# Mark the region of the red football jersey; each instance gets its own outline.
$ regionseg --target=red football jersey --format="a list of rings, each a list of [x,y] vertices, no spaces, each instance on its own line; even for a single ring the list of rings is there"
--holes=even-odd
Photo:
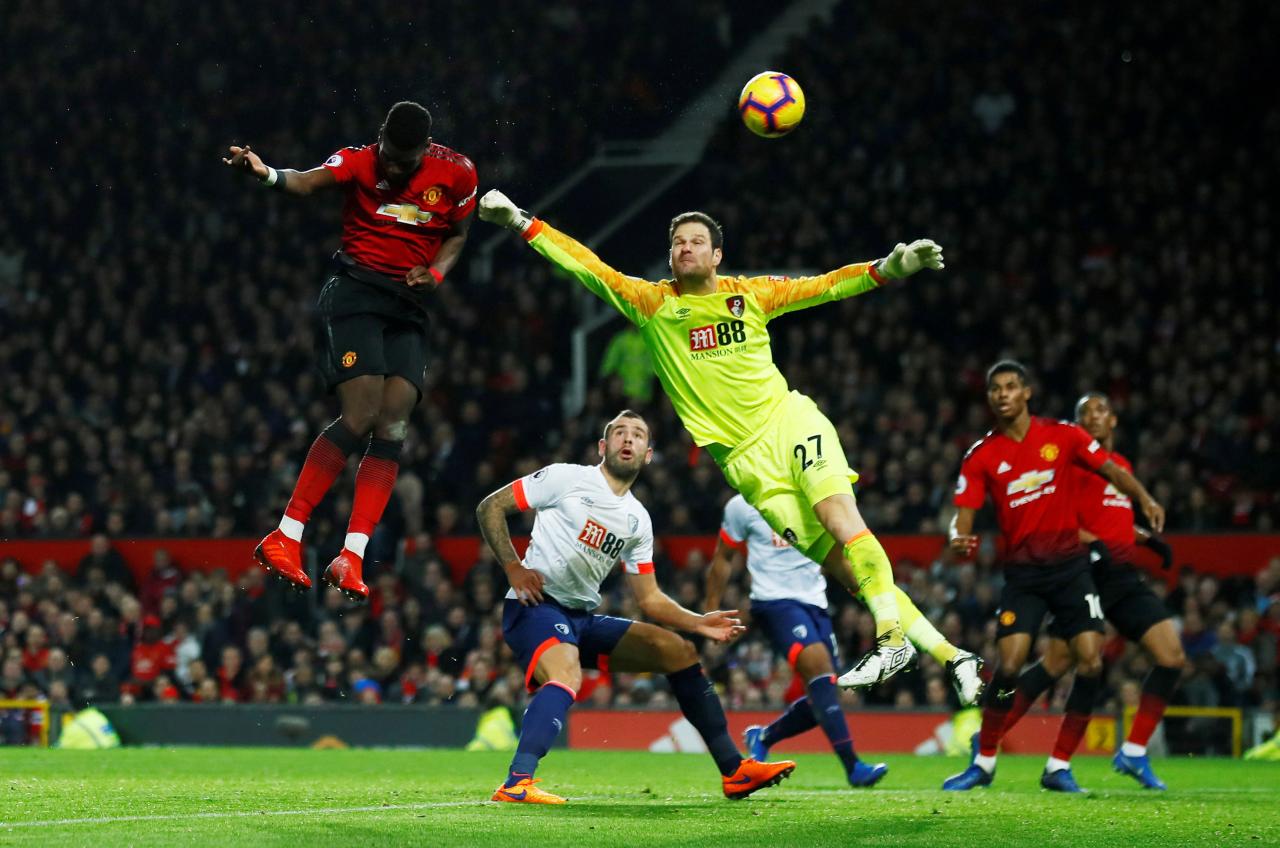
[[[1082,553],[1076,509],[1078,480],[1074,469],[1097,470],[1108,458],[1107,452],[1078,425],[1033,416],[1026,437],[1019,443],[1000,433],[990,432],[971,447],[963,461],[954,499],[955,506],[980,509],[989,492],[995,505],[997,521],[1005,540],[1005,562],[1009,564],[1052,564]]]
[[[1078,469],[1074,473],[1078,476],[1077,513],[1081,527],[1104,542],[1115,562],[1133,563],[1135,550],[1134,514],[1131,499],[1117,490],[1109,481],[1097,474]],[[1111,452],[1108,457],[1119,466],[1132,473],[1132,467],[1128,460],[1119,453]]]
[[[477,178],[474,165],[468,158],[444,146],[432,143],[424,154],[421,167],[402,188],[392,188],[378,169],[377,143],[357,148],[346,148],[335,153],[323,164],[345,189],[342,244],[344,252],[361,265],[387,275],[401,277],[416,265],[430,266],[453,224],[472,212],[476,204]]]

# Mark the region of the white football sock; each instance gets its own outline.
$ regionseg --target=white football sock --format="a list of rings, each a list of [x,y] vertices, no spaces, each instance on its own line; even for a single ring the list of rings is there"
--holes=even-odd
[[[353,553],[363,559],[367,545],[370,539],[369,535],[361,533],[349,533],[345,535],[344,549]]]
[[[979,754],[974,759],[974,764],[980,767],[986,774],[991,774],[995,769],[997,757],[993,755],[989,756]]]
[[[1121,752],[1126,756],[1133,757],[1140,757],[1146,755],[1148,748],[1144,745],[1140,745],[1127,741],[1122,744]]]
[[[1050,773],[1062,770],[1070,770],[1070,761],[1057,758],[1051,756],[1048,760],[1046,766],[1045,771]]]
[[[304,523],[288,516],[283,516],[278,527],[286,537],[297,542],[301,541],[305,527]]]

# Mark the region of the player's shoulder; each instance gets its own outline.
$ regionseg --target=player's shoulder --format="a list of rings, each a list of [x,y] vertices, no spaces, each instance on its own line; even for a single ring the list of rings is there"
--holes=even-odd
[[[439,163],[451,169],[456,170],[468,175],[474,176],[476,169],[474,163],[464,154],[443,145],[434,142],[428,146],[424,155],[424,159]]]
[[[742,275],[732,276],[717,276],[717,291],[731,293],[755,294],[761,291],[771,290],[773,287],[785,284],[790,278],[784,275],[775,275],[748,277]]]
[[[324,165],[333,168],[345,165],[350,166],[374,161],[376,157],[376,145],[372,144],[345,146],[336,151],[325,161]]]
[[[1078,432],[1085,432],[1081,426],[1075,422],[1067,419],[1059,419],[1044,417],[1033,417],[1033,421],[1040,427],[1048,431],[1059,431],[1066,430],[1073,433]]]
[[[1110,459],[1118,465],[1128,471],[1132,472],[1132,463],[1126,456],[1117,451],[1112,450],[1107,454]]]
[[[583,472],[589,471],[592,467],[569,463],[551,463],[528,475],[528,478],[535,482],[548,483],[555,481],[570,481],[582,479],[587,475]]]
[[[747,501],[743,495],[739,493],[730,498],[725,504],[724,509],[724,514],[726,518],[731,518],[740,519],[749,517],[754,509]]]
[[[998,442],[999,435],[992,429],[975,441],[966,451],[962,459],[963,462],[979,461],[980,455],[989,450]]]

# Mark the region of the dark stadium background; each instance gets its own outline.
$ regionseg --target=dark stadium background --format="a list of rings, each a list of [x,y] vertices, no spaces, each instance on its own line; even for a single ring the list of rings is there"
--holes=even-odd
[[[522,703],[521,675],[500,641],[502,574],[484,554],[456,585],[437,548],[474,532],[472,509],[483,494],[550,461],[593,462],[597,429],[616,409],[635,405],[653,420],[659,457],[635,488],[661,535],[710,537],[729,492],[710,460],[693,447],[659,391],[645,404],[593,370],[619,320],[590,335],[591,375],[580,410],[562,405],[582,303],[572,286],[510,242],[477,261],[494,230],[478,223],[460,265],[440,291],[429,393],[414,415],[396,495],[372,545],[374,603],[355,611],[333,593],[297,600],[251,570],[240,576],[161,554],[134,574],[122,561],[133,539],[242,539],[238,575],[258,537],[276,524],[310,439],[337,411],[312,372],[312,305],[338,234],[339,197],[290,199],[235,178],[219,161],[228,144],[248,142],[276,167],[311,168],[340,146],[370,142],[390,102],[416,98],[436,115],[435,139],[474,158],[481,179],[556,223],[606,215],[622,198],[562,209],[534,206],[605,144],[656,136],[779,11],[775,3],[699,1],[660,8],[637,4],[276,2],[247,12],[213,4],[47,2],[10,3],[0,18],[3,149],[0,181],[0,697],[45,697],[57,709],[127,701],[396,702],[474,706]],[[1280,542],[1239,572],[1231,534],[1275,534],[1280,512],[1278,326],[1274,264],[1280,109],[1255,83],[1276,77],[1277,6],[1253,2],[1130,4],[888,2],[842,3],[772,61],[805,86],[809,114],[792,137],[764,142],[739,126],[728,103],[704,116],[719,126],[700,162],[599,247],[610,262],[639,275],[662,261],[666,219],[685,208],[703,208],[726,225],[726,265],[738,269],[823,269],[880,255],[899,240],[926,235],[947,246],[948,271],[891,291],[787,317],[773,327],[782,372],[832,416],[860,481],[859,505],[877,533],[940,535],[961,453],[988,427],[981,374],[996,357],[1018,356],[1034,370],[1035,413],[1066,418],[1082,390],[1107,391],[1122,419],[1118,446],[1168,511],[1171,533],[1226,534],[1219,559],[1199,558],[1163,586],[1192,661],[1179,694],[1182,703],[1275,708],[1280,617]],[[956,643],[991,656],[996,573],[990,537],[974,564],[899,562],[899,577],[921,607]],[[704,655],[731,708],[780,706],[791,670],[756,637]],[[940,668],[926,660],[924,670],[865,696],[874,705],[947,707]],[[352,491],[349,471],[318,510],[305,541],[321,562],[339,549]],[[600,706],[672,706],[660,682],[615,674],[583,697]],[[1109,707],[1123,703],[1146,668],[1136,651],[1115,642],[1108,656]],[[663,585],[687,605],[701,598],[701,558],[658,558]],[[846,598],[832,598],[842,649],[856,657],[871,638],[871,618]],[[91,539],[103,550],[63,567],[8,544]],[[138,658],[170,650],[175,670],[139,674]],[[635,613],[627,595],[612,591],[605,610]]]

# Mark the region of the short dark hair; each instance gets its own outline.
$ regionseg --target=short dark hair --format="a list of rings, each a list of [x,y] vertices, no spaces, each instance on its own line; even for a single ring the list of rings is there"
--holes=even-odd
[[[641,414],[630,409],[623,409],[612,418],[605,426],[603,433],[603,438],[607,440],[616,422],[622,418],[629,418],[638,420],[644,423],[646,431],[651,437],[651,433],[647,422]]]
[[[432,122],[432,117],[428,110],[420,104],[410,101],[402,101],[393,105],[389,111],[382,127],[383,138],[395,147],[404,150],[413,150],[422,146],[429,140]]]
[[[1108,396],[1102,392],[1090,390],[1084,393],[1078,400],[1075,406],[1075,418],[1079,419],[1084,407],[1088,401],[1095,399],[1101,400],[1110,408],[1110,402]]]
[[[986,383],[989,388],[995,377],[1003,373],[1015,373],[1023,386],[1031,385],[1027,368],[1016,360],[1005,359],[997,362],[988,369],[986,377]]]
[[[698,211],[688,211],[676,215],[671,221],[669,228],[669,243],[674,237],[675,230],[682,224],[690,222],[700,223],[707,227],[710,234],[712,247],[716,249],[722,249],[723,243],[723,232],[719,223],[705,213]]]

